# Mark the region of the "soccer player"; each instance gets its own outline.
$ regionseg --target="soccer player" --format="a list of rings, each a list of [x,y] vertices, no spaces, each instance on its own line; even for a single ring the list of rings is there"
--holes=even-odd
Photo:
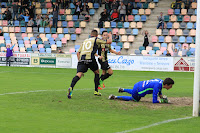
[[[157,103],[162,102],[160,103],[166,102],[163,99],[162,92],[162,88],[166,88],[168,90],[173,87],[174,81],[170,78],[166,78],[164,81],[160,79],[153,79],[145,81],[141,81],[135,84],[133,88],[134,89],[129,89],[119,88],[118,93],[126,92],[133,95],[131,96],[117,96],[111,95],[110,94],[109,99],[118,99],[128,101],[132,100],[138,102],[140,101],[141,97],[143,97],[148,94],[153,94],[153,98],[152,102],[155,103]],[[161,99],[159,102],[157,98],[158,94]]]
[[[94,95],[101,96],[101,93],[98,92],[99,78],[99,72],[98,65],[95,58],[95,54],[97,51],[98,45],[105,44],[111,44],[112,40],[112,35],[110,34],[108,35],[109,37],[107,41],[102,40],[98,38],[97,39],[98,33],[96,30],[92,30],[91,34],[91,38],[84,40],[84,41],[81,45],[77,53],[78,63],[77,69],[77,73],[75,77],[73,79],[69,88],[68,89],[68,97],[70,100],[72,96],[72,92],[74,87],[77,82],[81,77],[83,74],[83,73],[87,72],[88,68],[89,68],[94,72],[95,76],[94,80],[95,86],[95,90]]]
[[[98,57],[99,55],[98,61],[101,66],[102,72],[102,74],[99,81],[100,83],[100,84],[98,88],[98,89],[102,89],[102,87],[105,88],[105,85],[103,83],[104,80],[110,77],[113,73],[113,71],[109,65],[108,62],[107,54],[109,50],[112,54],[113,53],[117,55],[119,55],[122,53],[120,52],[116,52],[115,50],[111,49],[111,45],[109,44],[101,44],[100,46],[99,44],[98,51]],[[108,38],[108,33],[107,31],[103,31],[102,34],[102,38],[103,40],[107,40]]]

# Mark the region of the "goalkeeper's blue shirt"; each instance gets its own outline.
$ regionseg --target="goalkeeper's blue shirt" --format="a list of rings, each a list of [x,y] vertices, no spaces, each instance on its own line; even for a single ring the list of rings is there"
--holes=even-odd
[[[162,88],[163,80],[159,79],[150,79],[152,80],[142,81],[141,81],[137,83],[138,85],[137,89],[138,93],[138,94],[140,97],[144,97],[146,94],[153,94],[152,97],[153,95],[153,99],[152,102],[155,103],[159,103],[159,101],[157,99],[158,95],[162,95]]]

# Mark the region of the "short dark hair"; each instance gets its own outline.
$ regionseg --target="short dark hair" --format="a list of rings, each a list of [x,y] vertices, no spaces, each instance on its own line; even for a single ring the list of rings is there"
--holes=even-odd
[[[98,31],[96,30],[92,30],[91,32],[91,36],[98,36]]]
[[[108,31],[104,30],[102,33],[102,35],[106,32]]]
[[[166,78],[163,82],[163,85],[167,85],[165,84],[169,85],[174,84],[174,80],[170,78]]]

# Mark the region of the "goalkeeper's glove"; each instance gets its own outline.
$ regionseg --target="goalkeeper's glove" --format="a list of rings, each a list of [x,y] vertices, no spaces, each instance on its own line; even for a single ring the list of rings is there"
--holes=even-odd
[[[167,96],[163,96],[163,98],[161,98],[159,102],[162,103],[168,103],[168,101]]]

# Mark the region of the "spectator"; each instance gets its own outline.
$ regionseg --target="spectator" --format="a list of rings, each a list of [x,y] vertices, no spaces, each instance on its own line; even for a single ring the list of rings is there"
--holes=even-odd
[[[118,8],[119,14],[119,21],[122,21],[122,17],[123,17],[123,21],[125,21],[126,9],[126,7],[123,3],[122,1],[121,4]]]
[[[118,21],[119,15],[116,9],[115,8],[111,16],[111,20],[114,21]]]
[[[5,18],[8,22],[8,25],[12,24],[11,23],[11,21],[12,17],[11,12],[7,6],[7,8],[5,12],[5,16],[4,20]]]
[[[58,15],[58,10],[57,12],[56,8],[54,8],[53,15],[53,27],[57,29]]]
[[[114,0],[111,6],[112,8],[112,10],[117,9],[118,9],[118,5],[119,6],[117,2],[115,1],[117,0]]]
[[[48,15],[45,15],[45,19],[44,17],[42,24],[42,27],[47,27],[45,26],[49,25],[49,19]]]
[[[176,47],[173,53],[173,56],[176,57],[178,56],[178,51]]]
[[[108,14],[106,9],[104,9],[104,11],[100,14],[101,16],[100,21],[107,21],[108,20],[109,14]]]
[[[170,52],[167,50],[167,52],[166,56],[171,56]]]
[[[81,2],[79,2],[81,1],[77,2],[75,7],[75,11],[74,15],[78,15],[78,19],[81,11],[82,6],[81,8]]]
[[[36,25],[38,28],[38,32],[39,30],[40,24],[42,20],[40,15],[37,15],[36,21]]]
[[[192,1],[193,0],[188,0],[184,2],[185,4],[185,9],[190,9]]]
[[[13,56],[13,52],[12,51],[15,45],[15,43],[10,49],[10,45],[7,45],[6,49],[7,47],[6,52],[6,67],[8,64],[8,62],[10,67],[11,63],[11,57]]]
[[[87,6],[85,2],[83,6],[81,6],[81,14],[84,15],[84,16],[89,14],[89,7],[88,4]]]
[[[34,17],[35,13],[34,12],[35,6],[30,6],[28,10],[29,12],[30,18],[35,18],[35,15]]]
[[[175,7],[177,9],[181,9],[182,0],[176,0]]]
[[[53,25],[53,20],[52,16],[49,20],[49,23],[50,29]]]
[[[60,49],[59,48],[58,53],[65,53]]]
[[[22,15],[25,21],[25,26],[27,26],[29,19],[30,15],[29,17],[28,13],[26,13],[26,16],[25,16],[21,14],[21,17]]]
[[[29,22],[28,20],[28,25],[29,27],[33,27],[34,23],[33,18],[30,18]]]
[[[40,35],[37,35],[36,42],[41,41],[43,40],[38,36]]]
[[[146,50],[146,48],[149,44],[149,40],[148,39],[150,36],[147,30],[143,31],[142,35],[144,36],[144,40],[143,45],[145,48]]]
[[[18,16],[18,11],[19,7],[18,3],[17,3],[13,5],[13,14],[12,17],[14,22],[15,18],[15,16],[17,20]]]
[[[51,3],[54,11],[55,8],[57,12],[58,10],[59,12],[59,7],[57,2],[56,1],[54,5],[53,1],[51,1]]]
[[[127,6],[129,2],[129,0],[123,0],[124,5]]]
[[[116,34],[113,35],[113,42],[119,42],[119,33],[117,31]]]
[[[64,2],[64,6],[67,10],[69,7],[70,0],[63,0]]]
[[[3,36],[3,33],[1,28],[0,31],[0,36]]]
[[[133,8],[131,4],[132,3],[128,3],[127,8],[127,15],[131,15],[132,14],[132,10]]]
[[[157,29],[159,29],[161,25],[163,31],[164,25],[164,17],[162,12],[160,12],[160,16],[157,16],[159,23],[157,27]]]
[[[188,50],[186,46],[185,45],[183,50],[182,48],[182,57],[186,57]]]

